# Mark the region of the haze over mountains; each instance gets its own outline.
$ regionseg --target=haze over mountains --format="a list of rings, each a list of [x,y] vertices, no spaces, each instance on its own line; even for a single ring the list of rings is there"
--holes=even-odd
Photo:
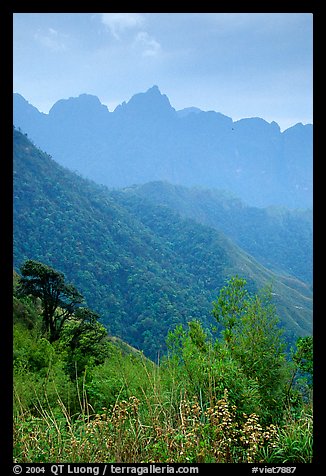
[[[18,94],[14,94],[14,124],[28,134],[35,143],[52,156],[57,162],[82,175],[108,187],[122,187],[154,181],[167,181],[175,185],[192,186],[227,190],[253,206],[283,205],[292,208],[312,208],[312,150],[313,126],[298,124],[282,132],[275,122],[268,123],[262,118],[243,119],[236,121],[218,112],[212,111],[204,112],[192,107],[177,111],[172,107],[166,95],[162,94],[156,85],[146,92],[137,94],[111,112],[95,96],[83,94],[76,98],[63,99],[54,104],[48,114],[41,113]]]
[[[155,358],[164,345],[166,334],[178,324],[185,324],[192,319],[199,319],[206,327],[213,323],[211,312],[212,302],[228,278],[237,274],[247,278],[249,290],[256,291],[268,284],[272,284],[274,301],[289,339],[312,333],[312,290],[309,286],[293,276],[277,274],[267,269],[218,230],[182,216],[167,206],[159,205],[134,190],[113,191],[84,179],[62,167],[31,143],[25,135],[15,129],[14,134],[14,256],[16,270],[27,259],[39,260],[62,272],[86,296],[88,306],[99,312],[109,331],[144,351],[146,355]]]
[[[313,277],[313,214],[311,209],[299,210],[291,210],[281,207],[275,207],[259,208],[250,206],[222,191],[199,188],[191,188],[174,185],[164,182],[151,182],[143,185],[124,188],[124,193],[128,195],[142,197],[157,205],[163,205],[177,212],[183,217],[187,217],[222,232],[244,250],[268,268],[277,272],[294,276],[312,285]]]
[[[255,292],[267,284],[272,284],[275,303],[289,340],[312,333],[312,125],[297,124],[283,132],[275,122],[269,123],[260,117],[236,121],[216,111],[205,112],[191,106],[177,112],[156,85],[146,92],[137,94],[110,113],[96,96],[83,94],[76,98],[63,99],[54,104],[48,114],[41,113],[18,94],[14,94],[14,125],[29,137],[14,130],[14,256],[16,270],[26,258],[39,260],[63,272],[85,296],[89,306],[99,313],[109,330],[153,358],[163,349],[167,331],[196,317],[207,327],[212,323],[212,302],[228,278],[237,274],[246,278],[250,289]]]

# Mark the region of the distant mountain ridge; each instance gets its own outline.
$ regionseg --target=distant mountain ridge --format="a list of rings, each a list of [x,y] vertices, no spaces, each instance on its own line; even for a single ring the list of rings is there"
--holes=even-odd
[[[135,186],[124,189],[125,194],[143,197],[155,204],[167,206],[184,217],[192,218],[198,222],[223,232],[227,236],[266,267],[274,271],[292,275],[312,285],[313,275],[313,210],[290,210],[286,208],[276,207],[260,208],[250,207],[239,200],[219,190],[211,190],[200,188],[189,188],[173,185],[166,182],[152,182],[139,186]]]
[[[161,93],[156,85],[145,92],[136,94],[127,102],[123,102],[111,113],[94,95],[82,94],[76,98],[63,99],[54,104],[48,114],[41,113],[18,94],[14,94],[14,124],[28,134],[35,144],[50,153],[58,163],[108,187],[122,187],[154,181],[166,181],[178,185],[225,189],[230,191],[252,206],[282,205],[292,208],[312,208],[312,150],[313,126],[298,124],[282,132],[276,122],[269,123],[261,118],[251,118],[234,121],[229,117],[214,111],[205,112],[192,107],[177,111],[172,107],[167,96]]]
[[[254,292],[269,284],[273,285],[274,302],[289,339],[312,333],[312,290],[304,283],[293,277],[276,274],[265,268],[221,233],[209,227],[181,217],[167,207],[156,205],[144,197],[128,194],[121,190],[113,191],[82,178],[61,166],[32,144],[24,134],[14,129],[14,260],[16,270],[27,259],[36,259],[64,273],[68,281],[74,284],[86,298],[88,305],[102,316],[103,323],[116,335],[154,359],[163,350],[167,332],[179,324],[185,324],[192,319],[200,319],[206,327],[215,322],[211,316],[212,302],[228,278],[237,274],[247,279],[249,290]]]

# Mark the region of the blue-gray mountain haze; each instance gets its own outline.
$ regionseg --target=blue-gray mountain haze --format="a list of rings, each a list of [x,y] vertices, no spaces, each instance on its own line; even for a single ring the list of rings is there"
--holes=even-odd
[[[28,258],[40,261],[62,272],[84,295],[89,306],[101,315],[102,321],[112,332],[154,358],[159,350],[163,351],[166,334],[178,324],[185,324],[191,319],[199,319],[206,327],[214,323],[211,312],[212,302],[228,278],[237,274],[246,279],[251,293],[272,284],[273,300],[289,341],[312,332],[312,288],[308,283],[311,264],[311,222],[309,212],[276,210],[272,214],[263,209],[248,208],[222,194],[170,185],[161,181],[114,191],[85,179],[61,166],[29,141],[25,134],[14,128],[14,266],[17,271]],[[252,254],[274,270],[262,266]],[[233,239],[246,249],[241,249]]]
[[[153,86],[147,92],[136,94],[127,102],[122,103],[111,113],[94,95],[82,94],[76,98],[62,99],[55,103],[48,114],[41,113],[20,95],[14,93],[14,125],[20,128],[42,149],[48,152],[59,163],[96,182],[112,187],[122,187],[159,180],[167,181],[175,185],[194,186],[227,190],[253,206],[263,207],[273,205],[281,205],[291,208],[312,208],[313,172],[313,125],[299,123],[282,132],[276,122],[267,123],[263,118],[249,118],[236,121],[218,112],[212,111],[204,112],[192,106],[177,112],[171,105],[166,95],[162,94],[157,86]]]

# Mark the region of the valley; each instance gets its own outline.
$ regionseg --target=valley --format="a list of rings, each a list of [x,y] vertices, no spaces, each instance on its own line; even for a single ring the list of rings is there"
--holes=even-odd
[[[121,338],[155,360],[160,353],[165,352],[166,334],[178,324],[185,325],[191,319],[199,319],[208,329],[212,324],[212,302],[228,278],[238,274],[247,280],[249,289],[254,292],[265,286],[272,286],[277,310],[290,340],[312,333],[312,292],[309,286],[294,276],[275,273],[265,267],[217,229],[184,217],[167,206],[158,205],[143,196],[109,189],[82,178],[59,165],[45,153],[33,145],[24,134],[14,129],[14,258],[16,271],[26,259],[34,259],[54,267],[64,273],[83,293],[89,306],[99,313],[109,332]]]

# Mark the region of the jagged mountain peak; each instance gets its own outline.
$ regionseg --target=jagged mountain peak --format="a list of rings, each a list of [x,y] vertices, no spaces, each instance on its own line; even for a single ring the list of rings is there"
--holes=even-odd
[[[245,131],[250,130],[253,128],[260,132],[275,133],[280,134],[280,127],[275,121],[269,122],[262,118],[258,117],[252,117],[248,118],[244,118],[234,122],[235,128],[244,130]]]
[[[302,134],[309,135],[312,140],[312,135],[313,125],[308,123],[309,124],[304,124],[301,122],[299,122],[283,131],[283,136],[298,134]]]
[[[190,114],[197,114],[203,111],[199,108],[195,107],[191,106],[193,107],[187,107],[177,111],[178,116],[181,117],[185,117],[189,115]]]
[[[107,106],[102,104],[97,96],[83,93],[76,97],[71,97],[67,99],[62,99],[56,102],[52,107],[49,112],[49,116],[57,116],[63,114],[77,114],[84,113],[88,114],[109,113]]]
[[[132,96],[128,103],[124,102],[116,108],[114,112],[137,114],[141,114],[143,116],[157,116],[163,114],[172,114],[176,115],[176,110],[172,107],[168,98],[166,95],[161,93],[159,87],[156,85],[154,85],[145,92],[138,93]]]
[[[172,107],[167,96],[161,93],[159,86],[155,85],[133,96],[110,113],[97,97],[89,94],[82,94],[78,97],[60,100],[52,108],[49,114],[42,114],[18,96],[14,108],[14,124],[28,134],[37,145],[45,149],[62,164],[97,182],[113,187],[122,187],[157,180],[167,180],[173,183],[189,186],[201,186],[226,189],[240,197],[249,204],[257,206],[284,205],[293,208],[307,208],[312,206],[312,144],[313,126],[298,124],[282,132],[275,121],[270,122],[258,117],[246,118],[235,121],[219,112],[203,111],[181,114]]]
[[[15,93],[14,92],[13,97],[14,102],[18,103],[20,102],[26,104],[28,104],[28,101],[19,93]]]
[[[42,113],[34,106],[19,93],[14,93],[13,96],[13,105],[14,113],[16,112],[20,113],[21,111],[25,112],[26,111],[35,115],[44,115],[44,113]]]

